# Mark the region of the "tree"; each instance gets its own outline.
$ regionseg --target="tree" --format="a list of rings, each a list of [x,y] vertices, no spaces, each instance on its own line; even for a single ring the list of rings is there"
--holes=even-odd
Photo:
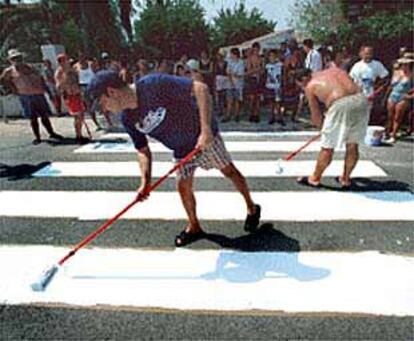
[[[253,38],[273,32],[277,22],[269,21],[264,19],[262,13],[255,7],[250,13],[246,8],[243,2],[238,3],[240,4],[234,6],[233,9],[224,9],[222,8],[218,14],[218,17],[214,19],[212,28],[213,44],[216,47],[227,45],[234,45]]]
[[[316,42],[326,42],[330,40],[333,32],[337,30],[341,24],[345,23],[344,8],[341,1],[337,0],[324,1],[318,0],[296,0],[291,10],[292,18],[293,18],[292,23],[296,30],[310,35]]]
[[[156,0],[147,2],[140,16],[139,20],[135,21],[136,43],[137,50],[155,58],[167,58],[174,59],[179,58],[182,54],[186,54],[196,56],[208,47],[208,39],[209,31],[204,19],[204,11],[197,0]]]

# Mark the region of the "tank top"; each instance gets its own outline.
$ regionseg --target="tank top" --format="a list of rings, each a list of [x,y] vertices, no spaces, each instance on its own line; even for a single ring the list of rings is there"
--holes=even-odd
[[[94,73],[91,67],[89,65],[88,68],[84,69],[80,68],[79,71],[79,84],[82,85],[88,85],[93,77],[94,77]]]

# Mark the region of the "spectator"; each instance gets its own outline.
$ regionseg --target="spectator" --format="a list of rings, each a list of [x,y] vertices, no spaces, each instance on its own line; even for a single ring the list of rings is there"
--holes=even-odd
[[[213,75],[213,63],[205,50],[201,54],[199,62],[199,66],[200,70],[199,70],[202,76],[205,83],[206,84],[207,84],[209,88],[211,93],[213,93],[213,86],[214,86],[212,73]]]
[[[296,71],[302,68],[303,64],[302,54],[297,47],[296,41],[292,40],[290,44],[290,48],[292,53],[290,57],[284,62],[283,83],[282,93],[283,105],[285,111],[292,111],[291,117],[293,122],[296,122],[298,112],[300,112],[299,107],[300,96],[301,92],[301,88],[297,85],[296,81],[295,76]]]
[[[225,110],[226,96],[226,92],[229,87],[229,78],[227,74],[227,63],[224,58],[223,54],[219,52],[216,54],[216,58],[213,64],[213,74],[215,78],[215,93],[216,101],[218,109],[218,115],[224,115]]]
[[[410,104],[412,104],[414,88],[414,79],[413,75],[414,59],[405,57],[398,59],[398,62],[401,66],[401,74],[398,79],[394,79],[391,85],[392,89],[387,102],[388,116],[388,121],[386,133],[389,138],[384,142],[391,143],[395,143],[397,139],[397,135],[405,114],[409,108]]]
[[[194,59],[190,59],[189,61],[188,59],[186,66],[190,73],[188,74],[187,75],[194,80],[196,80],[200,82],[204,82],[204,80],[202,75],[200,72],[200,64],[198,60]]]
[[[132,84],[133,82],[133,77],[128,65],[128,61],[126,56],[124,56],[121,60],[120,65],[121,69],[119,75],[122,80],[127,84]]]
[[[281,108],[282,96],[283,65],[279,58],[277,50],[271,50],[268,54],[268,62],[265,67],[266,73],[265,93],[265,97],[266,101],[271,103],[271,109],[268,124],[274,124],[277,116],[277,122],[282,125],[285,125],[282,116]]]
[[[85,106],[81,96],[81,90],[79,84],[79,77],[77,72],[70,64],[68,57],[64,54],[58,54],[57,59],[59,66],[56,71],[55,76],[56,85],[63,97],[65,104],[69,111],[69,113],[74,119],[74,126],[77,143],[82,144],[89,142],[89,139],[82,136],[82,127],[84,120]]]
[[[134,75],[134,77],[135,81],[136,81],[145,76],[149,74],[150,72],[149,64],[147,60],[145,59],[140,59],[136,64],[137,68],[137,71]]]
[[[181,77],[185,77],[186,75],[186,70],[184,66],[182,65],[177,65],[175,72],[175,75]]]
[[[289,41],[285,40],[281,42],[280,47],[280,59],[283,61],[287,59],[291,56],[292,52],[288,46],[288,42]]]
[[[36,145],[42,142],[39,127],[38,118],[40,117],[43,125],[49,134],[50,138],[59,139],[63,137],[55,132],[48,116],[51,115],[50,108],[44,96],[47,88],[44,80],[37,70],[23,61],[23,54],[15,48],[8,51],[8,60],[11,66],[5,69],[0,76],[0,83],[5,85],[11,89],[14,94],[18,95],[23,108],[23,112],[26,117],[30,118],[31,126],[35,138],[32,143]]]
[[[54,78],[54,70],[53,70],[51,61],[49,59],[45,59],[43,62],[43,74],[50,98],[51,99],[56,110],[57,115],[59,116],[63,116],[62,109],[61,97],[58,91],[57,90]]]
[[[264,64],[262,59],[260,55],[260,43],[255,42],[252,46],[250,55],[248,57],[246,63],[246,71],[245,75],[246,83],[246,94],[249,98],[249,103],[251,111],[249,119],[250,122],[260,122],[260,96],[262,92],[262,81],[264,73]]]
[[[84,102],[86,112],[89,112],[90,116],[96,127],[97,131],[102,130],[102,128],[98,122],[96,117],[96,113],[93,107],[93,104],[88,95],[86,90],[92,78],[94,77],[95,73],[90,62],[88,60],[85,54],[81,53],[79,55],[79,60],[74,66],[74,68],[78,74],[79,84],[82,98]]]
[[[350,76],[361,89],[363,93],[367,98],[370,104],[368,108],[370,115],[372,110],[375,98],[380,95],[385,86],[386,80],[389,74],[388,70],[384,66],[381,62],[373,59],[373,55],[374,55],[372,46],[365,45],[360,48],[360,61],[354,64],[350,72]]]
[[[121,71],[121,67],[120,63],[111,59],[110,56],[107,52],[102,52],[101,57],[100,69],[103,70],[110,70],[118,73]]]
[[[228,61],[227,72],[230,81],[229,88],[227,91],[227,113],[223,118],[222,122],[226,122],[230,121],[233,116],[233,105],[234,107],[234,118],[237,123],[240,119],[240,115],[241,107],[243,100],[244,77],[245,71],[245,65],[241,57],[239,48],[232,48],[230,52],[230,60]]]
[[[320,53],[316,50],[314,48],[314,44],[312,39],[305,39],[303,42],[304,48],[305,54],[306,52],[305,68],[309,68],[312,72],[321,71],[323,68],[322,61],[322,57]]]

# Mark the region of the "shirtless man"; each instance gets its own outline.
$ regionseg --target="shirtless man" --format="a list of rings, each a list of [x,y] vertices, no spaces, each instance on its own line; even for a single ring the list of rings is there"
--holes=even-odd
[[[351,181],[350,176],[357,163],[359,156],[358,144],[364,140],[369,119],[368,110],[368,101],[360,89],[352,80],[346,72],[338,68],[332,68],[322,71],[313,73],[308,69],[303,69],[297,72],[296,77],[297,82],[303,89],[308,100],[311,113],[312,123],[316,126],[321,128],[321,148],[315,169],[312,175],[308,177],[302,177],[298,179],[298,183],[314,187],[319,187],[322,175],[332,160],[334,149],[346,144],[345,164],[342,175],[336,179],[340,184],[343,189],[350,189],[351,185]],[[324,104],[327,110],[323,118],[319,103]]]
[[[260,116],[259,112],[260,108],[261,81],[264,73],[264,63],[260,54],[260,44],[256,42],[252,46],[251,53],[247,59],[246,64],[246,72],[245,74],[247,82],[246,86],[246,90],[249,97],[250,106],[252,111],[248,121],[252,122],[256,122],[256,123],[260,121]]]
[[[35,137],[32,143],[36,145],[42,142],[39,128],[38,117],[40,117],[43,125],[51,138],[62,139],[62,136],[54,132],[54,131],[48,116],[52,114],[44,95],[47,88],[43,78],[33,67],[23,62],[23,54],[15,49],[8,50],[8,61],[12,65],[4,70],[0,77],[0,83],[3,83],[12,89],[13,93],[19,96],[20,101],[22,105],[25,117],[30,118],[32,131]]]
[[[77,143],[83,144],[89,142],[89,139],[82,136],[82,126],[84,118],[84,113],[86,109],[81,94],[81,89],[79,85],[79,77],[77,72],[70,64],[69,60],[65,54],[58,54],[57,59],[59,66],[56,71],[55,76],[56,84],[58,91],[62,94],[65,104],[68,109],[70,115],[74,117],[74,125]]]

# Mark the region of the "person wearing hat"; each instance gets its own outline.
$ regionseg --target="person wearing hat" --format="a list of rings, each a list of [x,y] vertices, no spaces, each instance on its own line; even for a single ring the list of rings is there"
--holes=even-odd
[[[234,165],[220,135],[217,122],[212,113],[211,101],[208,86],[201,82],[185,77],[178,77],[160,73],[155,73],[145,76],[131,85],[127,85],[119,78],[117,73],[109,71],[99,71],[92,80],[88,88],[90,95],[101,103],[102,107],[114,113],[121,113],[121,122],[130,136],[137,151],[141,172],[141,184],[137,193],[144,199],[148,196],[147,189],[151,182],[151,173],[152,155],[148,144],[147,135],[157,140],[173,151],[175,160],[179,161],[196,148],[200,148],[200,153],[177,171],[177,189],[188,217],[189,223],[175,239],[175,245],[179,248],[204,237],[204,233],[196,213],[196,204],[193,187],[194,171],[199,167],[206,169],[218,168],[223,175],[231,180],[244,199],[247,207],[247,216],[244,227],[248,231],[255,231],[259,224],[260,214],[260,206],[254,204],[245,179]]]
[[[70,115],[74,117],[74,126],[77,143],[82,144],[89,142],[89,139],[82,136],[82,127],[84,119],[84,114],[86,110],[81,94],[81,89],[79,83],[79,76],[75,69],[72,67],[68,58],[65,54],[59,54],[57,57],[57,61],[59,65],[55,73],[55,79],[57,88],[62,95],[65,104],[68,110]]]
[[[405,114],[408,110],[412,111],[412,107],[414,88],[414,58],[410,58],[410,54],[406,53],[403,57],[397,60],[397,62],[400,66],[399,75],[399,79],[393,79],[391,91],[387,101],[388,119],[386,130],[386,138],[383,142],[390,143],[395,143],[397,139],[397,135]],[[410,124],[412,124],[412,119],[410,118]]]
[[[25,117],[30,118],[31,126],[35,138],[32,143],[36,145],[42,142],[38,120],[39,116],[43,125],[49,134],[49,138],[62,139],[63,137],[55,132],[50,121],[49,117],[52,113],[44,95],[47,90],[46,84],[43,78],[37,70],[23,61],[23,54],[15,48],[8,51],[8,61],[12,65],[4,70],[0,77],[0,83],[4,83],[10,87],[14,94],[18,95],[22,106]]]
[[[121,66],[119,62],[113,61],[110,57],[109,53],[105,52],[102,52],[101,55],[101,69],[104,70],[109,70],[120,73],[119,72],[121,71]]]

